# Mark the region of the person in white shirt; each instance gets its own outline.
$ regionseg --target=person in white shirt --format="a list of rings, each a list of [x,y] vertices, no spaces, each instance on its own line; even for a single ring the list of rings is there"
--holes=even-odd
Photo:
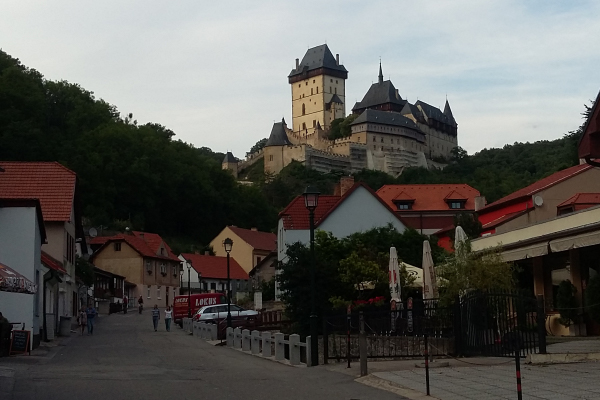
[[[172,312],[173,312],[170,306],[169,305],[165,311],[165,319],[166,329],[169,333],[170,331],[170,329],[172,317]]]

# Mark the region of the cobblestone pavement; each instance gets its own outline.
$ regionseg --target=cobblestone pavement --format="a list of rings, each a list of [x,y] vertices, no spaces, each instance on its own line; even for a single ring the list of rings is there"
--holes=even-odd
[[[517,399],[515,371],[514,362],[505,365],[491,366],[472,366],[430,369],[430,387],[432,396],[442,400],[457,400],[461,399],[486,400]],[[600,399],[600,363],[596,362],[554,365],[521,365],[523,399],[573,400],[578,399]],[[425,370],[420,368],[400,371],[372,373],[377,377],[419,392],[425,393]]]

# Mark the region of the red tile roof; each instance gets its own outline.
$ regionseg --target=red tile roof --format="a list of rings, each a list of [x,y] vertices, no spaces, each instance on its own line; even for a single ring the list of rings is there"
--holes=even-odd
[[[369,187],[363,183],[356,183],[341,196],[329,195],[323,195],[319,196],[318,205],[314,213],[314,219],[315,227],[317,227],[341,204],[359,187],[363,187],[368,191],[385,207],[395,216],[397,216],[393,209],[385,202]],[[310,228],[309,213],[305,206],[303,197],[299,194],[278,216],[283,220],[284,228],[288,230],[306,230]]]
[[[492,229],[504,223],[516,218],[529,212],[531,210],[529,209],[527,210],[523,210],[510,213],[501,216],[487,223],[482,225],[482,231],[484,231]]]
[[[228,226],[229,229],[247,243],[255,249],[258,250],[272,251],[276,250],[276,235],[272,233],[258,231],[249,229],[245,229],[234,226]]]
[[[141,255],[144,257],[154,258],[180,262],[180,261],[167,244],[162,239],[158,234],[136,231],[131,234],[120,234],[110,237],[97,237],[90,241],[90,244],[103,244],[94,254],[98,254],[107,244],[114,242],[125,242]],[[163,243],[168,254],[160,255],[159,250],[160,243]]]
[[[202,274],[202,278],[223,279],[227,279],[227,257],[203,255],[190,253],[182,253],[181,255],[190,262],[194,270]],[[235,259],[230,258],[230,279],[247,280],[249,279],[248,275]]]
[[[49,255],[46,252],[42,251],[41,254],[41,260],[42,264],[48,268],[49,268],[61,273],[66,274],[67,272],[63,267],[60,262]]]
[[[479,215],[485,214],[487,212],[503,207],[503,206],[515,201],[521,200],[561,182],[569,179],[578,174],[593,168],[591,165],[585,164],[581,164],[557,172],[530,185],[524,188],[510,194],[486,206],[478,211]]]
[[[600,193],[578,193],[573,196],[557,206],[557,207],[561,207],[569,205],[580,204],[584,204],[591,205],[600,204]]]
[[[37,198],[40,202],[44,221],[67,221],[71,219],[71,214],[74,198],[77,174],[56,162],[12,162],[0,161],[0,168],[5,171],[0,173],[0,198]]]
[[[465,206],[464,210],[475,210],[474,198],[480,195],[479,191],[466,184],[416,184],[414,185],[385,185],[378,190],[377,194],[382,199],[393,209],[395,209],[394,200],[401,200],[414,199],[412,209],[407,212],[422,211],[448,211],[449,207],[446,201],[451,199],[466,200]]]

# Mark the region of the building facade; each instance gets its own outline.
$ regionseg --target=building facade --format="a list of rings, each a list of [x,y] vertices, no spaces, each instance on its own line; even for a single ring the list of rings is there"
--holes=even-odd
[[[216,256],[224,257],[227,255],[223,246],[224,239],[229,238],[233,240],[233,244],[230,255],[243,269],[247,274],[259,263],[267,256],[276,249],[276,235],[272,233],[259,231],[255,228],[250,229],[246,229],[234,226],[227,226],[209,243]]]

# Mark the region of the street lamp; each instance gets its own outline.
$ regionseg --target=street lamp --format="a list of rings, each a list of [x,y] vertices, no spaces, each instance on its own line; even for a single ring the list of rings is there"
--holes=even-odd
[[[186,259],[186,263],[188,271],[188,318],[192,318],[191,303],[191,296],[190,283],[190,279],[191,263],[187,260]]]
[[[227,254],[227,302],[228,300],[227,309],[227,328],[232,327],[230,308],[231,302],[230,274],[230,253],[232,249],[233,242],[231,238],[226,238],[223,242],[224,248]]]
[[[316,303],[316,291],[315,276],[316,262],[314,248],[314,212],[318,205],[318,200],[320,193],[315,187],[307,186],[303,194],[305,205],[309,212],[310,234],[310,247],[312,268],[311,269],[311,307],[310,324],[311,346],[311,366],[315,366],[318,365],[318,333],[317,326]]]
[[[199,293],[202,293],[202,289],[201,282],[202,275],[201,272],[198,272],[198,276],[199,288]]]

